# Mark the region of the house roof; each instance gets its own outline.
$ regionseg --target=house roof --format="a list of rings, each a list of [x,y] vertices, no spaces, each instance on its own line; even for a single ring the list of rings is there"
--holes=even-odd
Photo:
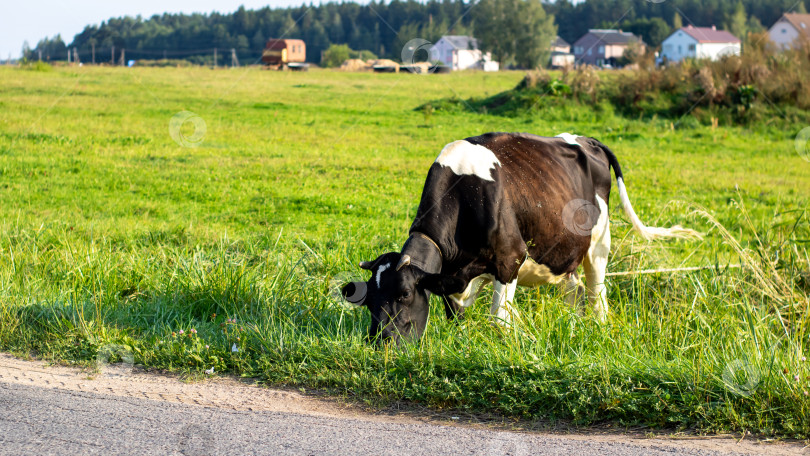
[[[441,37],[451,44],[455,49],[462,50],[475,50],[479,49],[477,39],[469,36],[450,35],[446,35]]]
[[[641,42],[641,38],[638,37],[629,32],[624,32],[620,30],[606,29],[590,29],[586,34],[581,36],[574,44],[578,43],[589,36],[593,36],[600,41],[606,44],[627,44]]]
[[[552,40],[551,46],[554,47],[570,47],[570,44],[563,39],[558,35],[557,35],[555,39]]]
[[[789,13],[785,13],[778,22],[786,21],[793,25],[795,29],[806,36],[810,36],[810,14]]]
[[[629,32],[624,32],[620,30],[610,29],[590,29],[588,33],[576,41],[581,40],[591,34],[601,41],[607,44],[628,44],[632,42],[637,42],[641,41],[639,37]]]
[[[690,25],[679,29],[701,43],[741,43],[740,39],[728,32],[723,30],[718,30],[714,27],[695,27]]]

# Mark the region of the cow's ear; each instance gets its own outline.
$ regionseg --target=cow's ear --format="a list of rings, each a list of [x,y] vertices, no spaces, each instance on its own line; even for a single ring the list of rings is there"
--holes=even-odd
[[[462,279],[452,276],[437,274],[427,274],[419,280],[418,285],[424,289],[436,295],[446,296],[462,292],[466,289],[467,283]]]
[[[358,306],[362,306],[365,305],[365,301],[367,294],[367,286],[366,282],[355,281],[346,284],[341,288],[341,293],[344,299],[349,302]]]
[[[359,263],[359,268],[367,270],[374,270],[377,266],[385,261],[391,261],[391,256],[396,253],[390,252],[378,256],[375,260],[371,261],[363,261]]]

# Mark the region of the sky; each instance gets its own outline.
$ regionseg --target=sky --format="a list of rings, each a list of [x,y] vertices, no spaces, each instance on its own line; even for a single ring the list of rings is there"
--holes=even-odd
[[[149,0],[126,1],[105,0],[1,0],[0,5],[0,60],[5,60],[10,55],[14,58],[19,57],[25,40],[33,48],[40,39],[60,34],[67,45],[72,41],[74,36],[82,31],[86,25],[98,24],[112,17],[141,15],[146,18],[155,14],[170,13],[209,13],[213,11],[224,13],[233,12],[242,4],[248,9],[257,9],[265,6],[276,7],[296,6],[305,3],[309,4],[311,0]],[[321,1],[311,1],[317,4]]]

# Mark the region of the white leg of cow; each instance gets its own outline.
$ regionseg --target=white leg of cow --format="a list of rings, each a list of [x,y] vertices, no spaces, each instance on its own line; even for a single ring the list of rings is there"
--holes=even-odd
[[[516,312],[511,305],[513,301],[517,285],[517,279],[507,284],[504,284],[496,280],[494,283],[493,301],[491,309],[491,314],[496,321],[508,327],[511,326],[512,318],[517,316]]]
[[[606,320],[608,312],[608,306],[606,297],[605,278],[611,240],[607,210],[607,204],[597,194],[596,198],[600,209],[600,216],[591,233],[591,244],[583,264],[586,276],[589,299],[598,320],[602,322]]]

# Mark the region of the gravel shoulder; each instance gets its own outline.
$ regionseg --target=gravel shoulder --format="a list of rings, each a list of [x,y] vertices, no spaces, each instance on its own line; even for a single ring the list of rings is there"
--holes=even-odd
[[[57,454],[72,452],[91,454],[94,448],[121,454],[120,448],[155,449],[156,453],[184,454],[183,445],[189,449],[201,445],[227,452],[259,447],[268,449],[268,453],[303,454],[318,452],[337,454],[374,454],[392,447],[387,441],[378,448],[380,433],[393,436],[412,453],[414,448],[406,442],[412,438],[419,442],[419,448],[437,453],[453,452],[459,454],[536,454],[539,448],[543,454],[565,454],[569,451],[620,454],[707,454],[810,455],[810,449],[797,442],[768,442],[729,436],[704,437],[656,433],[612,432],[605,429],[544,430],[531,431],[532,424],[465,416],[458,417],[410,407],[371,411],[339,400],[292,391],[267,388],[242,379],[214,376],[191,383],[175,376],[148,372],[136,367],[106,367],[97,372],[20,359],[0,352],[0,407],[6,410],[0,421],[0,454],[12,449],[23,450],[30,444],[41,450],[42,441],[57,445],[45,452]],[[101,428],[93,417],[102,416],[116,426],[129,418],[138,421],[126,430],[143,426],[143,420],[165,415],[158,420],[167,426],[168,433],[133,435],[133,442],[85,441],[94,437],[86,428]],[[85,408],[70,409],[64,417],[42,409],[61,402],[85,404]],[[220,435],[249,436],[243,439],[218,439]],[[252,433],[256,426],[265,426],[266,432]],[[115,438],[127,439],[127,433],[122,429]],[[344,430],[330,437],[333,429]]]

